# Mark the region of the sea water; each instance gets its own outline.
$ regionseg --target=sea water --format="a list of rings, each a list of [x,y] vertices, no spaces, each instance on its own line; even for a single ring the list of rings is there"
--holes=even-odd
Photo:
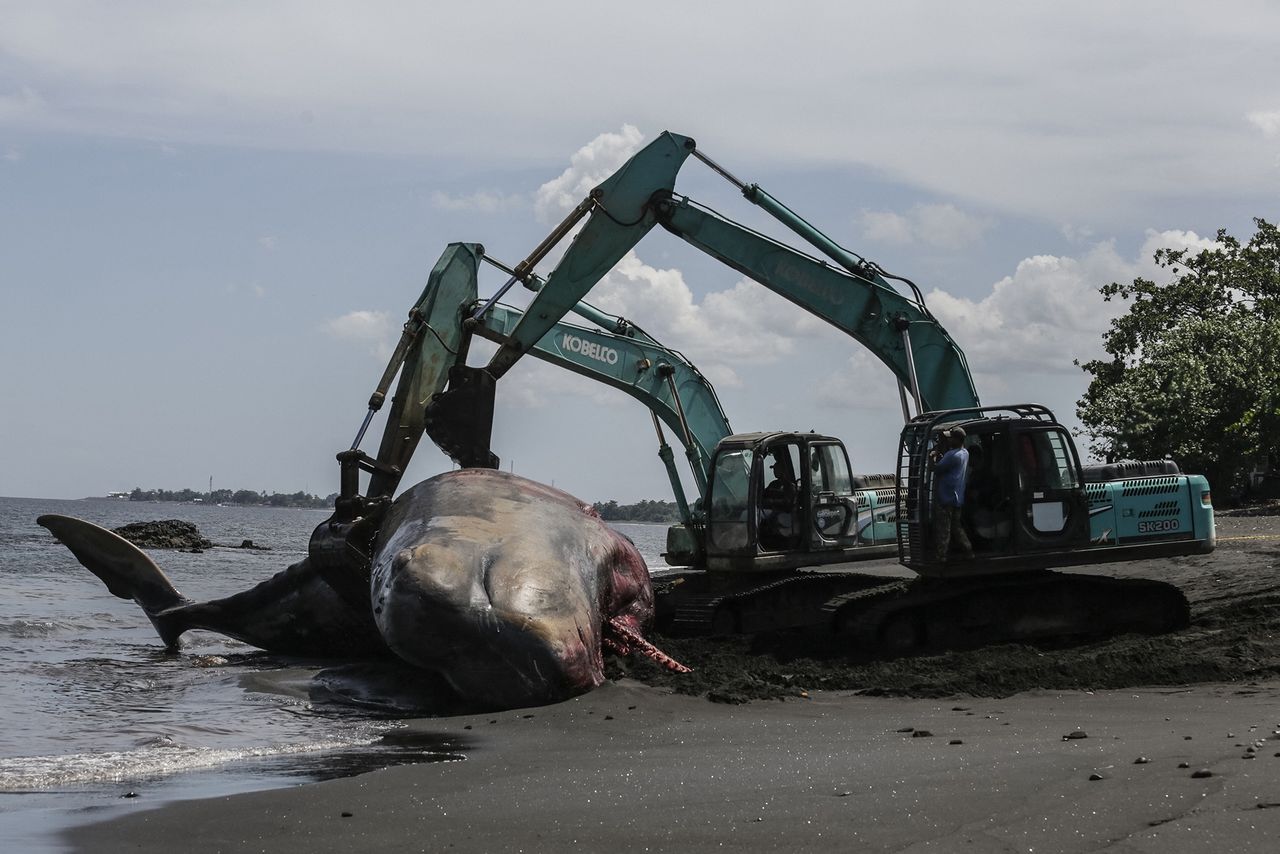
[[[316,674],[333,663],[273,656],[213,633],[194,631],[184,636],[181,653],[167,654],[139,606],[116,598],[34,519],[45,512],[74,516],[111,528],[137,521],[180,519],[194,523],[218,547],[199,553],[152,551],[151,556],[184,595],[201,601],[245,590],[304,557],[311,531],[329,515],[321,510],[135,502],[101,499],[72,501],[0,498],[0,851],[57,851],[57,831],[77,822],[98,820],[180,798],[205,797],[302,783],[407,762],[458,760],[464,755],[452,744],[406,743],[389,737],[409,712],[354,706],[316,690]],[[652,569],[663,566],[664,526],[618,524],[617,528],[632,538]],[[270,551],[234,548],[247,539]]]

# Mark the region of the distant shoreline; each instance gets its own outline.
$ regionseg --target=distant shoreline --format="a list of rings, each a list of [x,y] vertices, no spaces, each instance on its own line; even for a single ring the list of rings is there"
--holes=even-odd
[[[40,501],[44,500],[91,501],[104,501],[123,505],[130,504],[143,506],[164,504],[191,507],[256,508],[263,509],[286,509],[332,511],[334,505],[298,505],[255,503],[188,501],[169,499],[150,499],[134,500],[111,496],[86,496],[78,499],[34,498],[10,497],[20,500]]]

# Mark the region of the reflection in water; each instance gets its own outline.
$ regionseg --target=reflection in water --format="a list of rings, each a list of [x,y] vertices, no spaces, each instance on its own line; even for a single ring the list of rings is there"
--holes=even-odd
[[[375,743],[351,749],[290,757],[284,761],[277,760],[280,765],[279,771],[288,776],[314,781],[332,780],[403,765],[458,761],[465,759],[465,753],[473,745],[453,735],[403,729],[390,731]]]

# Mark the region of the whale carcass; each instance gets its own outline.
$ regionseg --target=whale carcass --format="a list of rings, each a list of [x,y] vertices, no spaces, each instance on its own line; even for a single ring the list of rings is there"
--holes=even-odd
[[[485,469],[465,469],[438,475],[407,490],[391,504],[373,545],[367,609],[335,591],[306,558],[249,590],[221,599],[197,603],[183,596],[144,552],[107,530],[75,518],[48,514],[37,519],[117,596],[138,602],[170,649],[189,628],[215,631],[274,653],[334,657],[391,655],[442,676],[466,702],[495,710],[555,702],[590,690],[604,681],[604,649],[645,654],[674,669],[683,669],[643,639],[655,612],[653,592],[644,560],[629,539],[605,525],[591,508],[563,491],[508,473]]]

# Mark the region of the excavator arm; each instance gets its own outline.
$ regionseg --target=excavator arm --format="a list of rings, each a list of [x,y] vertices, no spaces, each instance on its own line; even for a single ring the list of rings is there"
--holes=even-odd
[[[979,404],[963,352],[922,304],[897,292],[872,265],[866,264],[856,273],[835,266],[750,229],[696,204],[685,196],[662,201],[658,209],[662,224],[673,234],[854,338],[886,365],[904,386],[918,396],[918,411],[966,408]]]
[[[426,406],[464,366],[472,334],[501,341],[524,318],[521,310],[492,301],[480,322],[466,323],[477,308],[478,265],[486,257],[480,244],[450,243],[432,270],[427,285],[411,309],[397,345],[370,400],[367,414],[350,448],[339,453],[341,484],[334,515],[315,530],[309,548],[313,561],[338,589],[349,585],[351,566],[367,562],[367,548],[427,425]],[[604,328],[594,329],[557,321],[530,350],[535,356],[625,392],[643,403],[653,415],[659,447],[684,522],[691,521],[690,510],[660,423],[666,423],[684,447],[701,498],[705,496],[712,451],[719,440],[732,432],[712,386],[681,354],[661,345],[636,325],[580,302],[569,309]],[[376,458],[359,449],[373,416],[382,408],[391,384],[399,376]],[[361,473],[370,475],[367,490],[360,491]],[[542,280],[531,276],[528,285],[541,288]],[[361,594],[358,585],[346,591],[355,597]],[[492,409],[483,417],[491,423]]]
[[[915,298],[905,297],[890,284],[884,270],[846,251],[756,185],[744,185],[696,149],[693,139],[665,131],[598,187],[575,210],[573,214],[514,271],[511,282],[532,280],[532,262],[550,252],[549,241],[561,239],[583,217],[585,224],[522,316],[499,340],[499,348],[485,368],[458,367],[451,373],[448,391],[436,397],[428,408],[427,429],[434,442],[461,464],[481,464],[492,457],[487,444],[491,430],[476,422],[476,413],[491,413],[494,384],[571,309],[658,223],[696,247],[854,337],[890,368],[915,399],[917,412],[978,406],[978,400],[963,353],[928,311],[918,290],[908,282]],[[831,259],[833,264],[765,236],[673,194],[676,174],[691,154],[737,185],[746,197]],[[475,329],[496,302],[497,296],[478,309],[467,322]]]

